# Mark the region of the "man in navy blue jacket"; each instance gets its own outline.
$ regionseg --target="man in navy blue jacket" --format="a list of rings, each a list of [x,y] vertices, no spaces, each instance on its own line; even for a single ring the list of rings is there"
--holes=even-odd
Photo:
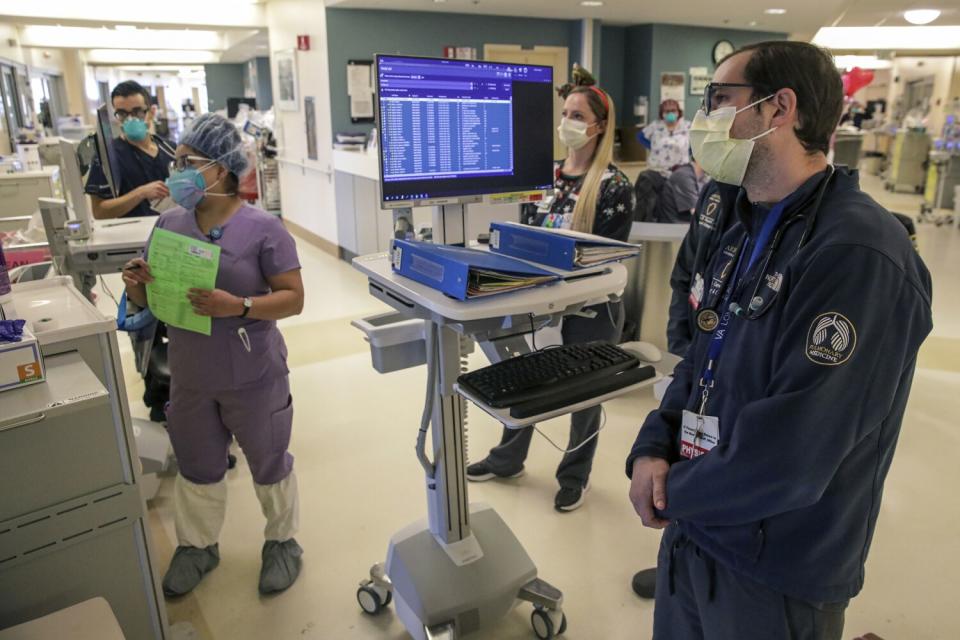
[[[742,186],[732,211],[737,218],[707,270],[705,289],[696,317],[698,331],[659,408],[646,418],[627,461],[631,500],[646,527],[666,528],[658,555],[654,639],[841,638],[846,603],[863,587],[864,567],[908,397],[919,347],[932,327],[930,276],[900,224],[859,188],[856,172],[827,165],[828,140],[842,110],[842,82],[829,54],[804,42],[766,42],[741,49],[722,62],[705,94],[705,111],[690,128],[697,161],[718,181]]]

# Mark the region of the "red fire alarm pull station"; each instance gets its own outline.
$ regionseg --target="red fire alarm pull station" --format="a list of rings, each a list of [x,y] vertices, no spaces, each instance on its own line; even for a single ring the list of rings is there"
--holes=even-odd
[[[310,51],[310,35],[297,35],[297,49],[301,51]]]

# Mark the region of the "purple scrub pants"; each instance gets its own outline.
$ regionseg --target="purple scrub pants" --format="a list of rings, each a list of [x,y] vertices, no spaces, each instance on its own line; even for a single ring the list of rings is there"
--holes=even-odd
[[[226,474],[228,450],[232,436],[236,438],[247,460],[255,482],[261,485],[275,484],[288,476],[293,466],[293,457],[288,451],[291,434],[293,411],[288,375],[266,378],[255,385],[224,391],[194,389],[178,385],[173,375],[170,404],[167,412],[168,430],[181,474],[194,484],[211,484],[221,481]]]

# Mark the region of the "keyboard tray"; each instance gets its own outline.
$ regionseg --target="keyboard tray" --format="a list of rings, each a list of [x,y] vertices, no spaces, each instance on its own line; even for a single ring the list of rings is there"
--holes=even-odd
[[[485,404],[467,390],[463,388],[458,384],[454,384],[455,391],[475,404],[485,412],[508,428],[515,429],[527,427],[537,423],[594,406],[628,393],[647,387],[651,387],[664,377],[658,373],[652,377],[632,385],[579,402],[540,414],[523,418],[516,418],[510,415],[510,407],[498,409]]]

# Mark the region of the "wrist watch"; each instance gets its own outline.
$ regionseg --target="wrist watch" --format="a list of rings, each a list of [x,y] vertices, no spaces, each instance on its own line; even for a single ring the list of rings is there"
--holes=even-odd
[[[250,311],[252,307],[253,302],[251,297],[244,297],[242,300],[243,308],[243,312],[239,317],[243,318],[247,316]]]

